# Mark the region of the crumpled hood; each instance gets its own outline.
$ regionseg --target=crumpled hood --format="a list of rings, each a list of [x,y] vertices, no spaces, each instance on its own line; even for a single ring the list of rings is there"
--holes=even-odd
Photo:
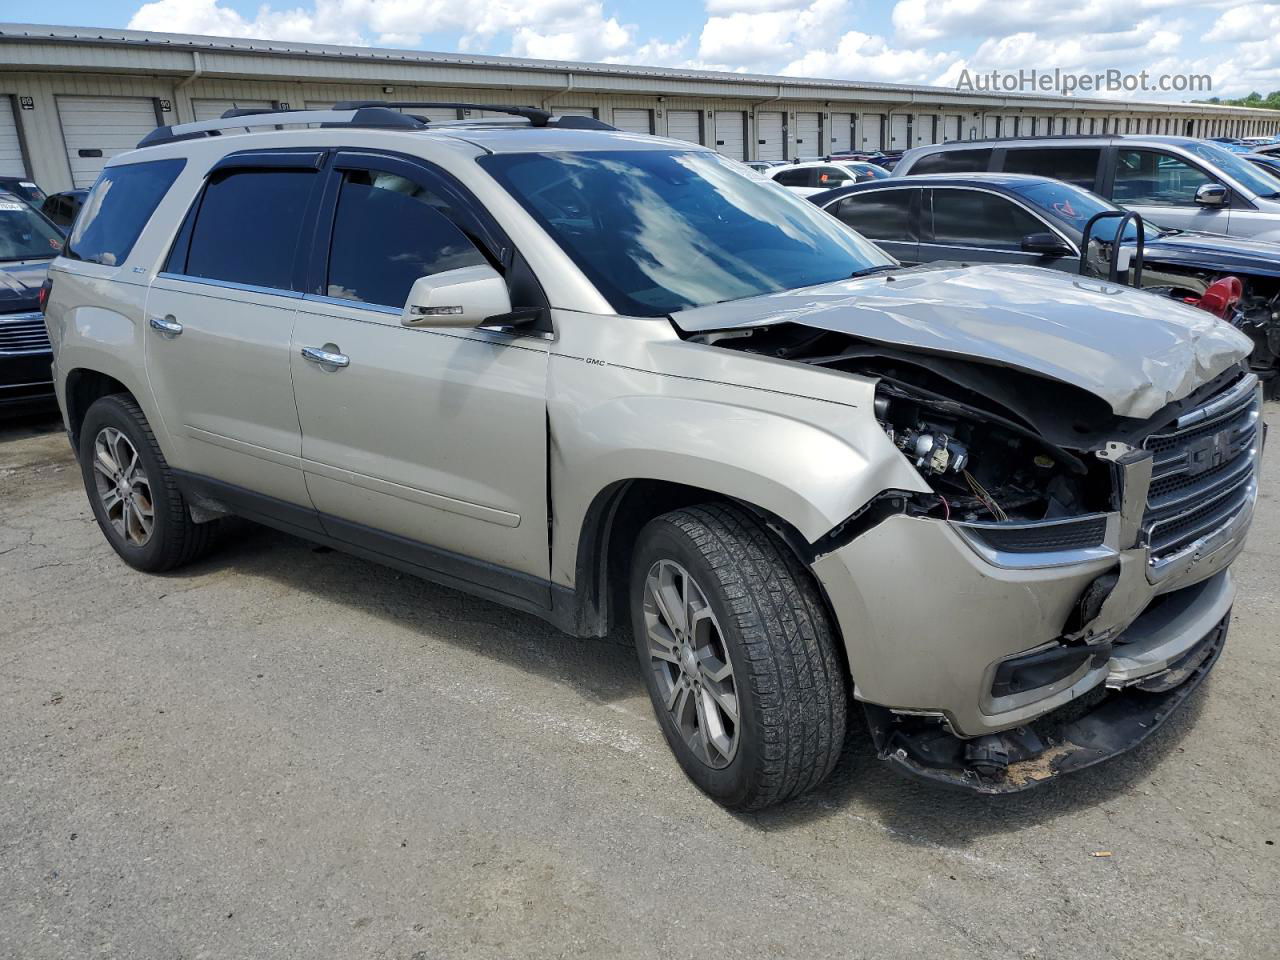
[[[982,265],[969,267],[947,266],[940,268],[914,268],[681,311],[671,317],[680,330],[695,332],[791,323],[848,334],[862,340],[1010,367],[1078,386],[1106,401],[1118,417],[1148,418],[1249,355],[1251,340],[1213,315],[1157,295],[1035,267]]]

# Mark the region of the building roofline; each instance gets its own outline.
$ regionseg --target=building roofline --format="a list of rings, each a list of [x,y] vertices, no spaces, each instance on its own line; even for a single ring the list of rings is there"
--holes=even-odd
[[[119,29],[13,23],[0,23],[0,43],[64,43],[81,45],[242,54],[265,54],[306,59],[385,63],[482,69],[491,68],[546,73],[693,81],[732,85],[777,87],[779,97],[786,88],[809,91],[802,99],[814,99],[812,91],[828,91],[832,95],[859,95],[892,94],[924,99],[924,103],[971,105],[978,100],[1039,109],[1065,109],[1124,110],[1136,107],[1172,112],[1199,111],[1254,116],[1273,116],[1277,111],[1226,105],[1169,101],[1113,100],[1102,98],[1063,97],[1041,94],[968,92],[946,87],[744,73],[739,72],[592,62],[560,61],[499,56],[193,35]]]

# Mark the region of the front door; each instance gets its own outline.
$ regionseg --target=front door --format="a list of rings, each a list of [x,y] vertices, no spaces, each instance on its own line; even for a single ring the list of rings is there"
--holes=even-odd
[[[297,505],[310,507],[300,467],[301,436],[290,371],[291,336],[301,292],[295,275],[296,257],[314,187],[321,181],[313,162],[309,169],[230,167],[212,172],[163,272],[154,280],[148,293],[144,347],[147,374],[166,428],[177,447],[175,467]]]
[[[328,533],[336,538],[504,592],[516,592],[544,606],[548,571],[546,388],[548,353],[545,339],[480,329],[412,328],[401,325],[401,313],[412,283],[422,276],[495,260],[483,252],[458,211],[461,198],[424,165],[370,154],[340,155],[329,175],[321,224],[332,224],[331,236],[315,257],[320,291],[301,300],[290,353],[307,487]],[[341,365],[306,358],[317,349],[342,357]]]
[[[990,191],[959,187],[940,187],[927,191],[922,216],[922,227],[919,257],[920,262],[953,261],[973,263],[995,263],[1036,266],[1078,272],[1078,258],[1074,255],[1052,256],[1027,252],[1022,249],[1022,239],[1032,234],[1056,232],[1045,222],[1008,198]]]
[[[1220,182],[1206,170],[1184,158],[1159,150],[1120,148],[1116,152],[1112,199],[1118,205],[1137,212],[1148,222],[1160,227],[1225,234],[1229,232],[1230,210],[1228,206],[1208,207],[1197,204],[1195,198],[1198,187]]]

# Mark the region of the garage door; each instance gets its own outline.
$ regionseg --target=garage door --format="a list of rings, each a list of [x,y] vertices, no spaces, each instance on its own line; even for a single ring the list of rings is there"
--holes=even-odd
[[[80,188],[91,186],[108,159],[134,148],[141,139],[157,127],[155,100],[149,98],[79,97],[58,96],[57,109],[70,164],[74,186]]]
[[[782,111],[762,111],[756,113],[757,141],[757,158],[761,160],[775,160],[780,161],[786,159],[784,126]]]
[[[697,143],[702,143],[701,124],[701,111],[672,110],[667,112],[667,135],[672,138]]]
[[[962,130],[963,118],[959,115],[946,115],[943,119],[943,141],[948,142],[962,139]]]
[[[737,160],[746,160],[745,147],[745,113],[741,111],[715,111],[716,151]]]
[[[800,158],[816,158],[826,154],[821,140],[820,121],[820,114],[812,112],[798,112],[796,116],[795,157]]]
[[[906,115],[895,114],[891,116],[889,148],[892,151],[904,150],[910,146],[910,118]]]
[[[196,121],[219,119],[225,111],[232,109],[269,109],[274,106],[273,102],[262,100],[208,100],[198,99],[192,101],[193,112]]]
[[[652,117],[652,111],[647,109],[615,108],[613,112],[613,125],[619,129],[634,133],[647,134],[653,134]]]
[[[915,144],[931,144],[937,142],[940,135],[936,131],[938,120],[937,115],[929,114],[917,115],[915,129]]]
[[[849,113],[831,113],[830,118],[830,131],[828,139],[829,153],[837,153],[852,150],[854,145],[853,132],[853,115]]]
[[[552,107],[553,114],[559,116],[568,116],[595,117],[595,112],[593,108],[577,107]]]
[[[11,97],[0,95],[0,176],[12,176],[25,177],[27,174],[21,148],[21,143],[13,109],[13,101]]]
[[[877,151],[882,148],[883,138],[884,116],[879,114],[863,114],[861,118],[862,136],[862,149],[869,151]]]

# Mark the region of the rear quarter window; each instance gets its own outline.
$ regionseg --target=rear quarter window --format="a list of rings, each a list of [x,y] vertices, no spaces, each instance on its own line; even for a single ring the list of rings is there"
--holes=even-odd
[[[907,174],[928,174],[974,172],[983,172],[987,170],[993,153],[992,149],[976,149],[972,150],[954,150],[942,151],[921,157],[908,169]]]
[[[1062,147],[1058,148],[1009,148],[1005,156],[1004,172],[1011,173],[1039,175],[1067,182],[1091,190],[1095,187],[1101,152],[1100,148]]]
[[[73,259],[113,266],[122,264],[127,258],[149,219],[185,165],[185,159],[173,158],[109,167],[103,171],[86,198],[66,248],[65,255]]]

